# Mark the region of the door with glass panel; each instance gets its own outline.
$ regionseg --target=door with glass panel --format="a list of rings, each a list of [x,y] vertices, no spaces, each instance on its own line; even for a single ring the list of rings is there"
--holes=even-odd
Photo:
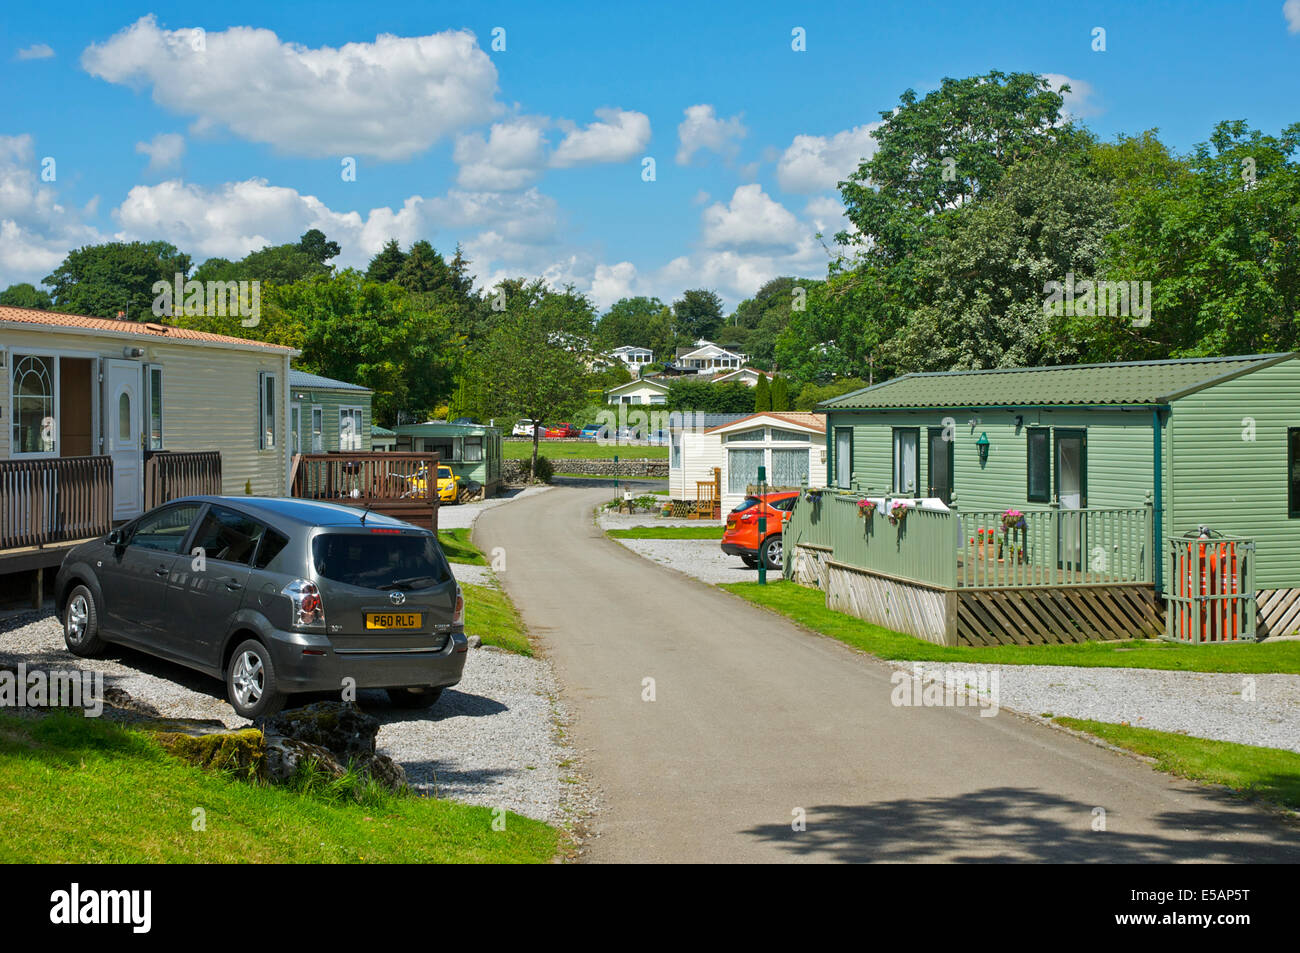
[[[928,485],[927,496],[940,499],[945,505],[950,504],[952,498],[954,469],[953,465],[952,442],[945,428],[929,428],[927,462]]]
[[[1084,541],[1086,533],[1086,432],[1082,430],[1055,429],[1054,433],[1055,443],[1055,461],[1056,495],[1059,506],[1058,560],[1061,568],[1078,571],[1084,567]]]

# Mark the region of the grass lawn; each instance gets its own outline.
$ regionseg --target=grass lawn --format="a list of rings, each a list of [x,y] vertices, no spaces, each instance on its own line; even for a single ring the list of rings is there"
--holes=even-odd
[[[1154,759],[1159,770],[1187,779],[1223,785],[1239,793],[1256,797],[1300,810],[1300,754],[1289,751],[1204,739],[1150,729],[1057,716],[1053,722],[1095,736],[1115,745]]]
[[[611,529],[606,531],[610,537],[628,539],[693,539],[720,540],[725,527],[715,526],[663,526],[661,527],[638,527]]]
[[[572,442],[561,442],[541,440],[539,444],[538,453],[554,463],[566,459],[612,459],[616,454],[621,460],[642,459],[668,459],[669,446],[628,446],[600,445],[594,441]],[[504,459],[532,459],[532,442],[503,441]],[[563,469],[557,465],[556,470]]]
[[[558,831],[542,822],[508,814],[504,831],[492,830],[493,810],[422,797],[390,797],[368,805],[250,783],[188,766],[163,752],[148,736],[99,719],[57,713],[35,719],[0,715],[0,863],[384,863],[547,862],[558,852]],[[195,831],[197,807],[202,809],[205,829]]]
[[[1149,640],[1041,646],[945,647],[898,633],[825,607],[823,591],[781,581],[762,586],[755,583],[723,584],[723,589],[794,620],[803,626],[884,659],[1001,664],[1023,664],[1137,668],[1237,673],[1300,673],[1300,642],[1187,646]]]
[[[438,537],[441,547],[449,562],[485,566],[488,562],[480,550],[470,542],[470,530],[466,528],[438,530]]]
[[[472,584],[462,584],[465,601],[465,630],[467,634],[480,636],[484,644],[497,646],[522,655],[532,656],[533,652],[520,616],[510,600],[501,590]]]

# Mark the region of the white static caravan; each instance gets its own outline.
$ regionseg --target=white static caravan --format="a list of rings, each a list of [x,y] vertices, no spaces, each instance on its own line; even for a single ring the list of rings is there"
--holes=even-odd
[[[825,486],[826,480],[825,415],[812,413],[784,411],[756,413],[710,428],[703,436],[718,439],[718,453],[722,468],[721,494],[722,512],[727,513],[744,500],[749,487],[757,483],[759,465],[765,466],[767,484],[774,489],[791,489],[802,485]]]
[[[688,413],[670,414],[669,499],[695,502],[697,495],[697,483],[714,480],[714,467],[721,468],[723,463],[722,442],[720,435],[708,433],[709,429],[745,418],[743,414]]]

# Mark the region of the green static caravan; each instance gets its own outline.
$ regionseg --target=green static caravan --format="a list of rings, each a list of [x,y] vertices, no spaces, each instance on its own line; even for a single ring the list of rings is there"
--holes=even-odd
[[[1300,615],[1300,364],[1295,353],[1275,354],[1052,367],[907,374],[821,403],[817,409],[827,414],[828,487],[877,496],[929,497],[953,502],[957,512],[1054,509],[1115,510],[1150,507],[1151,525],[1158,528],[1150,569],[1157,594],[1168,591],[1167,538],[1207,528],[1226,535],[1255,540],[1254,585],[1260,597],[1262,631],[1294,630]],[[1284,605],[1270,617],[1264,604],[1285,589]]]
[[[396,449],[400,451],[437,452],[441,463],[449,466],[464,484],[472,481],[484,487],[486,496],[495,495],[502,483],[502,466],[503,454],[501,430],[497,427],[478,424],[455,424],[438,421],[430,421],[425,423],[400,425],[393,428],[397,435]]]
[[[297,454],[348,451],[369,452],[372,448],[372,391],[365,387],[297,370],[290,370],[289,378],[291,452]]]

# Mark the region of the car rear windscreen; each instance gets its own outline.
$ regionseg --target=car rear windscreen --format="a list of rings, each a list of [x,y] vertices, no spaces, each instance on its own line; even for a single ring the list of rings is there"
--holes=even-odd
[[[407,589],[428,588],[450,579],[449,569],[432,535],[396,535],[384,533],[326,533],[316,536],[313,542],[313,560],[316,572],[321,578],[355,586],[377,589]]]

